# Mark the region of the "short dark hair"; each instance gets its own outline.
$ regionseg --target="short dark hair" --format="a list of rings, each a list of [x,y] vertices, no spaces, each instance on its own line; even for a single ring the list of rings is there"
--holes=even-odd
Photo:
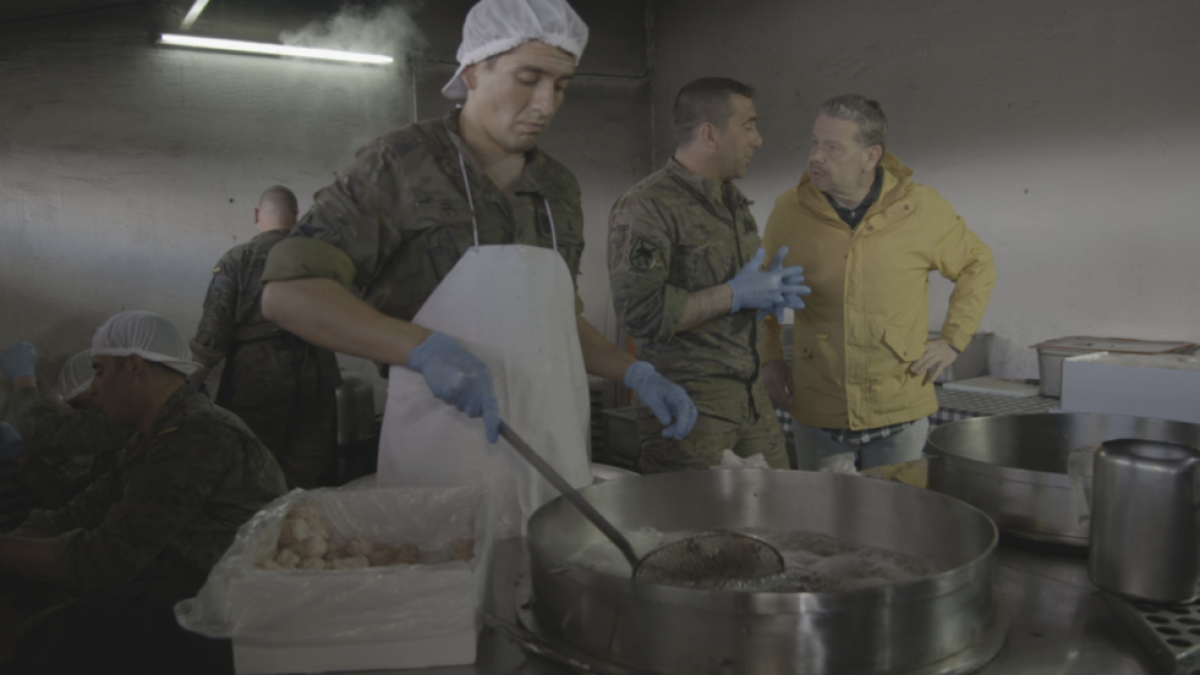
[[[750,86],[729,78],[717,77],[707,77],[695,80],[683,86],[676,96],[673,109],[673,119],[674,133],[677,145],[684,145],[692,141],[698,128],[705,123],[710,123],[721,129],[725,128],[733,114],[732,96],[737,95],[752,99],[756,91]]]
[[[878,145],[886,152],[888,131],[887,120],[879,102],[858,94],[842,94],[826,100],[821,107],[821,112],[831,118],[858,123],[858,140],[866,147]]]
[[[287,187],[280,185],[275,185],[264,191],[260,198],[259,207],[270,206],[280,212],[288,213],[294,215],[298,214],[298,201],[294,193]]]

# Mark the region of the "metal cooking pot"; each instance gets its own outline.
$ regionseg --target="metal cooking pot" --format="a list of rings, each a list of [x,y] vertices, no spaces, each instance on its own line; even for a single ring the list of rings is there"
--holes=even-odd
[[[929,463],[929,488],[961,499],[987,513],[1005,533],[1031,540],[1086,547],[1090,534],[1072,495],[1067,469],[1068,456],[1073,449],[1097,445],[1108,440],[1126,438],[1173,442],[1200,448],[1200,425],[1138,417],[1091,414],[1048,413],[974,418],[941,425],[930,433],[925,452],[934,458]]]
[[[1118,440],[1103,443],[1096,454],[1089,568],[1090,578],[1099,588],[1128,597],[1159,603],[1183,604],[1194,600],[1200,578],[1200,478],[1200,450],[1176,444],[1140,440]]]
[[[561,497],[543,506],[531,518],[528,532],[533,600],[531,629],[545,642],[601,673],[648,673],[678,675],[734,675],[756,673],[965,673],[977,668],[1001,649],[1008,619],[993,597],[994,552],[999,538],[994,524],[980,511],[944,495],[899,484],[829,473],[754,470],[686,472],[637,477],[590,486],[580,492],[621,529],[652,528],[659,531],[760,528],[813,531],[858,544],[883,548],[930,560],[947,572],[905,583],[831,593],[768,593],[703,590],[634,582],[626,575],[603,573],[578,560],[581,553],[606,539]]]

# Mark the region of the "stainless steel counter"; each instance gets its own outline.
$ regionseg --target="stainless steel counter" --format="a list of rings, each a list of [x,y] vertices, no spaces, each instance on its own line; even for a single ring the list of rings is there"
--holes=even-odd
[[[1155,675],[1154,663],[1087,577],[1086,557],[1075,551],[1007,542],[1000,548],[997,588],[1013,617],[1005,647],[994,661],[978,671],[980,675]],[[476,665],[433,669],[385,671],[399,675],[567,675],[573,671],[539,657],[527,656],[515,642],[493,629],[486,627],[480,641]],[[510,540],[497,545],[492,614],[505,621],[515,623],[515,588],[527,563],[523,540]]]

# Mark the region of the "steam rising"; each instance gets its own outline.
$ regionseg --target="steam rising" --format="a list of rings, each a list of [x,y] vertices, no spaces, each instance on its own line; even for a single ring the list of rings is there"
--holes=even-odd
[[[409,12],[409,8],[396,5],[390,5],[374,9],[352,6],[345,7],[330,19],[311,23],[296,31],[284,31],[280,36],[281,43],[291,46],[320,48],[389,55],[395,59],[397,66],[403,67],[410,52],[424,47],[425,40]]]

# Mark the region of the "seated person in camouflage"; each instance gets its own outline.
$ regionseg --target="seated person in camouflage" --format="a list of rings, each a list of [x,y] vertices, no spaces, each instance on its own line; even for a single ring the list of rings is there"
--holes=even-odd
[[[13,457],[37,504],[45,508],[59,508],[84,490],[88,485],[111,469],[117,455],[133,434],[133,428],[115,426],[108,422],[91,387],[92,367],[90,352],[85,350],[72,356],[63,367],[58,382],[58,395],[75,412],[63,415],[39,390],[34,372],[38,353],[28,341],[19,341],[0,354],[0,368],[13,379],[13,393],[9,404],[8,419],[22,439],[23,451]]]
[[[228,645],[187,633],[174,623],[173,603],[195,594],[242,524],[267,503],[285,492],[284,477],[273,456],[240,420],[185,384],[185,377],[198,368],[182,335],[166,319],[148,312],[123,312],[108,320],[93,337],[94,389],[111,423],[132,426],[137,432],[118,456],[115,468],[61,509],[36,512],[13,534],[0,537],[0,580],[8,600],[27,615],[39,612],[37,622],[28,622],[5,672],[212,672],[228,669]],[[51,588],[61,590],[54,608]]]
[[[724,449],[732,449],[740,458],[761,454],[772,468],[789,468],[785,440],[761,377],[760,312],[804,307],[799,295],[810,292],[802,283],[801,268],[783,268],[779,259],[766,271],[758,230],[747,199],[732,181],[745,176],[753,151],[763,143],[757,129],[752,87],[726,78],[702,78],[682,87],[673,106],[677,149],[667,165],[630,189],[616,204],[610,216],[609,268],[615,308],[621,323],[638,344],[639,354],[670,380],[683,386],[700,413],[693,434],[681,440],[662,436],[663,424],[643,405],[635,411],[642,443],[638,470],[647,473],[709,468],[720,463]]]
[[[190,344],[195,359],[206,367],[188,378],[192,386],[201,386],[217,363],[225,363],[216,397],[217,404],[239,416],[274,454],[291,487],[314,488],[336,459],[336,388],[342,381],[334,352],[311,345],[265,319],[261,310],[262,285],[261,278],[269,251],[288,236],[298,217],[297,197],[284,186],[274,186],[264,191],[254,212],[258,236],[229,250],[214,268],[196,335]]]

